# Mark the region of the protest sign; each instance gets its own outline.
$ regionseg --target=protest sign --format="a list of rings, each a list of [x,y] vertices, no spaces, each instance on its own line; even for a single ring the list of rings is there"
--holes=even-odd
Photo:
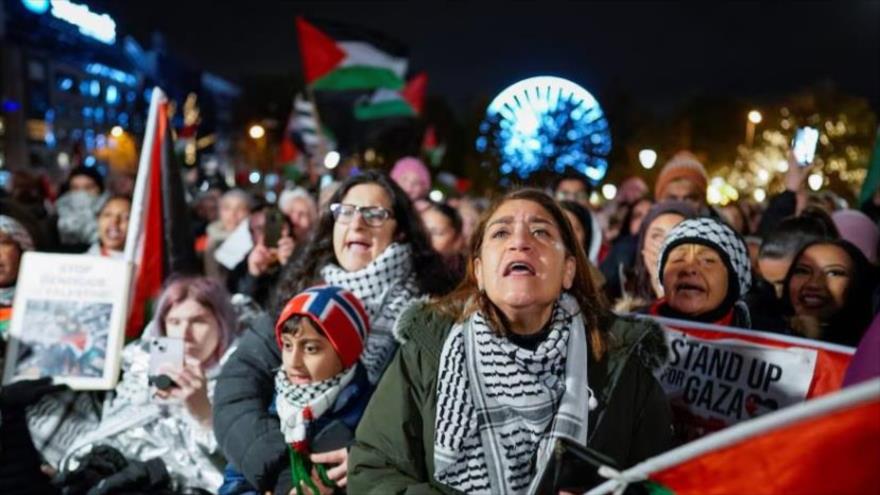
[[[709,433],[798,403],[838,389],[854,349],[805,339],[748,330],[744,330],[663,318],[656,318],[663,326],[670,352],[668,362],[655,374],[666,392],[674,411],[676,428],[681,440],[690,441]]]
[[[28,252],[23,255],[13,307],[9,343],[5,360],[4,385],[19,379],[52,376],[57,383],[67,383],[71,388],[85,390],[104,390],[113,388],[117,382],[122,348],[132,266],[123,260],[97,256],[56,254]]]

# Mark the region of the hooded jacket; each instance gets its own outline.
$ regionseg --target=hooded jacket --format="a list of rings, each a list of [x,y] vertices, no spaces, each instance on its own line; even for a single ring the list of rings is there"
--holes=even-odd
[[[358,427],[355,444],[350,452],[348,481],[350,493],[456,493],[451,489],[434,481],[434,433],[439,362],[443,344],[454,324],[452,319],[423,304],[412,305],[402,316],[399,325],[400,336],[406,340],[384,375]],[[662,330],[653,322],[613,316],[610,330],[608,351],[601,361],[595,361],[590,353],[587,365],[590,385],[600,405],[590,412],[588,445],[612,458],[623,469],[662,452],[672,445],[671,411],[664,392],[651,372],[665,361],[668,352]]]

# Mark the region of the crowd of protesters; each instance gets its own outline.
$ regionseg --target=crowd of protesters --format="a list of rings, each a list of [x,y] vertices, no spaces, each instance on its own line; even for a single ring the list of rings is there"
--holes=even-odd
[[[428,200],[432,172],[416,157],[401,158],[388,173],[366,170],[317,191],[291,186],[272,205],[249,191],[212,184],[189,191],[189,218],[201,266],[200,273],[170,276],[143,336],[124,347],[119,385],[108,393],[69,391],[43,380],[5,386],[0,397],[0,492],[7,493],[390,493],[524,493],[534,479],[534,455],[552,438],[568,438],[597,450],[625,468],[671,448],[675,443],[670,406],[653,373],[665,361],[666,345],[661,328],[648,315],[796,336],[850,346],[878,340],[880,190],[863,205],[851,205],[829,192],[811,193],[804,186],[808,170],[791,164],[785,176],[785,190],[761,206],[736,202],[721,206],[707,204],[708,173],[694,154],[680,151],[665,164],[652,188],[636,176],[622,183],[616,198],[601,206],[591,204],[592,185],[582,175],[566,174],[544,187],[500,192],[492,198],[453,197],[442,203]],[[22,254],[32,250],[122,257],[132,208],[130,181],[108,181],[92,166],[72,170],[55,195],[45,182],[18,171],[0,200],[0,330],[6,342]],[[158,390],[146,376],[152,336],[179,338],[186,342],[183,368],[166,370],[176,387]],[[246,238],[247,251],[230,257],[230,245]]]

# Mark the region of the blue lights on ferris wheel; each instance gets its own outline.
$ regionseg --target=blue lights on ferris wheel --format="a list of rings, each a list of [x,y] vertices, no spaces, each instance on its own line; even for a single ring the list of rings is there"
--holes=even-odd
[[[562,173],[568,168],[581,173],[594,183],[601,181],[608,169],[607,157],[612,143],[608,123],[599,104],[587,90],[569,80],[550,76],[537,76],[520,81],[501,91],[489,105],[475,145],[479,152],[492,154],[498,158],[501,174],[506,175],[515,174],[523,180],[538,171]]]

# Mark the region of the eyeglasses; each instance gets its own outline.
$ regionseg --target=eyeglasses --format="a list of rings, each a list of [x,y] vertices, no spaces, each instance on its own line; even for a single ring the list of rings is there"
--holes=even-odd
[[[355,214],[359,214],[365,223],[371,227],[380,227],[392,216],[390,211],[382,207],[374,206],[357,206],[348,204],[334,203],[330,205],[330,210],[337,222],[344,224],[350,223],[354,219]]]

